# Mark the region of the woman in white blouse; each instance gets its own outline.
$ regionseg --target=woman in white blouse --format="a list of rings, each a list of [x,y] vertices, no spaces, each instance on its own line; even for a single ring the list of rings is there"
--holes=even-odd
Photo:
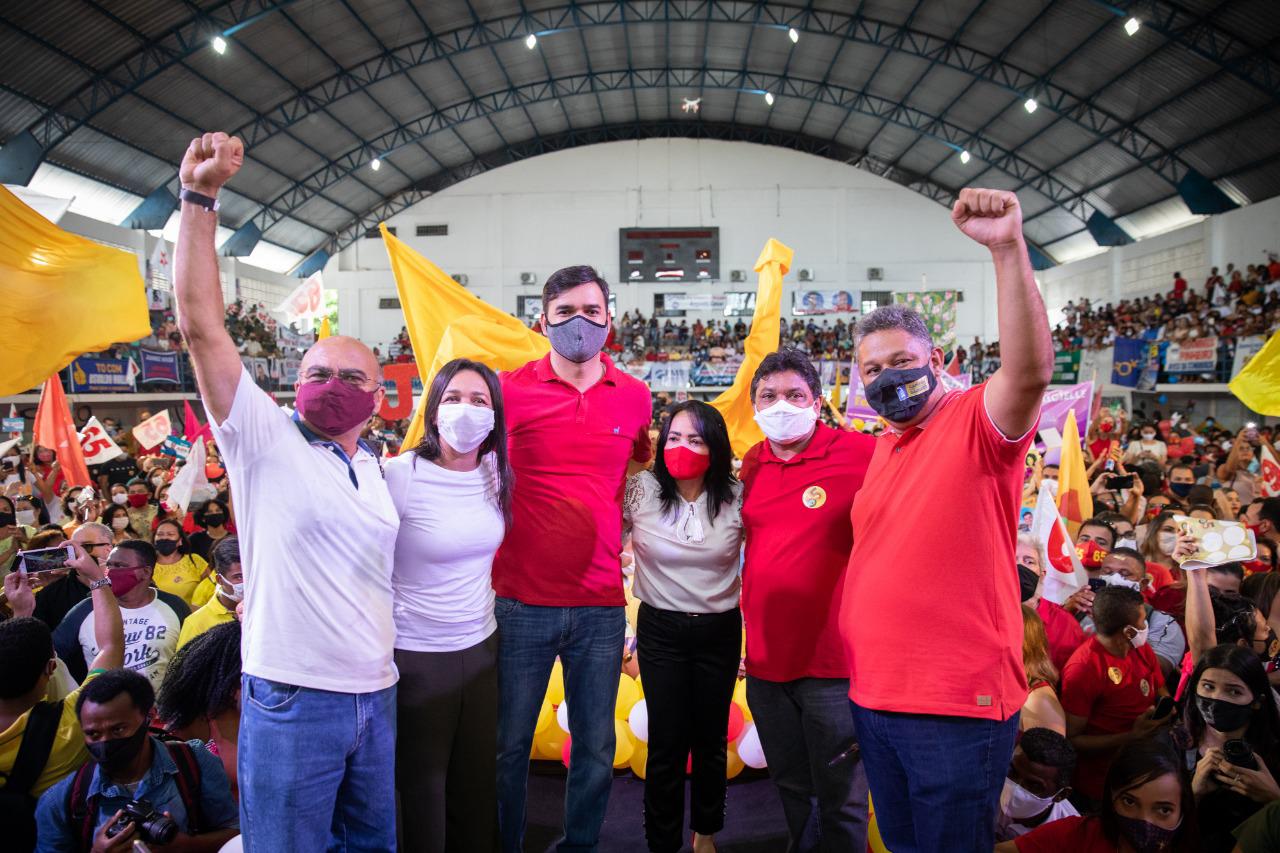
[[[739,568],[742,539],[741,486],[731,473],[732,451],[725,423],[718,410],[698,400],[674,405],[660,432],[653,470],[638,473],[627,481],[623,515],[631,530],[635,564],[633,592],[640,601],[637,630],[637,652],[649,715],[649,744],[644,797],[646,835],[650,851],[675,851],[681,848],[686,757],[692,754],[691,826],[695,853],[715,850],[713,835],[723,827],[726,785],[726,728],[740,657],[741,629]]]
[[[458,358],[445,365],[434,378],[425,404],[423,441],[386,464],[386,481],[401,519],[392,573],[396,632],[394,659],[398,669],[396,771],[405,851],[497,851],[496,731],[498,706],[497,641],[490,568],[509,519],[512,476],[508,460],[499,378],[483,364]]]

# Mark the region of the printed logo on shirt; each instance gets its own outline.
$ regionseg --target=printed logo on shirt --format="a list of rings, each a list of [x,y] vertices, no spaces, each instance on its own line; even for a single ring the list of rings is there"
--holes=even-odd
[[[1151,686],[1147,679],[1144,678],[1140,680],[1140,689],[1144,697],[1149,696],[1151,690]]]
[[[614,435],[620,434],[620,426],[615,426],[612,431]]]
[[[1112,666],[1108,668],[1108,676],[1114,684],[1119,685],[1123,679],[1123,673],[1119,667]]]
[[[826,502],[827,498],[827,494],[823,488],[815,485],[808,488],[802,493],[802,502],[807,508],[814,509],[822,507]]]

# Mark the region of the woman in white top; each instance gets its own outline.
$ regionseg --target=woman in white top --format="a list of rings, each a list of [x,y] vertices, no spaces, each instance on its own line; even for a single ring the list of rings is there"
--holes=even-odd
[[[630,526],[635,563],[633,592],[641,602],[637,622],[637,653],[648,707],[649,741],[644,800],[646,837],[650,851],[675,851],[681,848],[686,757],[692,754],[691,826],[695,853],[715,850],[713,835],[724,826],[728,713],[740,661],[741,630],[739,566],[742,541],[741,484],[732,476],[732,452],[725,422],[717,410],[697,400],[675,405],[660,431],[653,470],[638,473],[628,480],[624,502],[624,521]]]
[[[385,477],[401,520],[394,556],[393,587],[396,636],[394,659],[400,674],[397,695],[396,779],[401,801],[400,817],[405,851],[494,851],[498,850],[496,769],[498,696],[496,623],[490,570],[509,518],[512,476],[508,461],[500,382],[492,370],[477,362],[457,359],[446,364],[434,378],[425,403],[423,442],[388,462]]]

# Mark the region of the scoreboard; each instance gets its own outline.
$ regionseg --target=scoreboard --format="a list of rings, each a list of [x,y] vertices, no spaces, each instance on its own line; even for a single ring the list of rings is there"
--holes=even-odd
[[[719,228],[620,228],[620,278],[625,281],[640,282],[702,282],[720,280]]]

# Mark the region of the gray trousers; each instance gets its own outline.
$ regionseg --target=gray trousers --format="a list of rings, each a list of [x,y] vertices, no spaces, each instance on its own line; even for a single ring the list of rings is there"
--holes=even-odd
[[[762,744],[770,776],[779,791],[789,832],[788,853],[865,851],[868,828],[868,784],[865,771],[856,748],[856,733],[849,710],[847,679],[804,678],[786,682],[773,682],[747,676],[747,698]]]
[[[498,632],[475,646],[456,652],[416,652],[396,649],[393,656],[400,675],[397,694],[396,785],[400,802],[401,849],[413,853],[493,853],[498,850],[496,765],[498,701],[497,668]]]

